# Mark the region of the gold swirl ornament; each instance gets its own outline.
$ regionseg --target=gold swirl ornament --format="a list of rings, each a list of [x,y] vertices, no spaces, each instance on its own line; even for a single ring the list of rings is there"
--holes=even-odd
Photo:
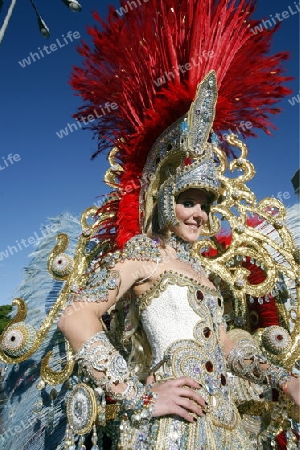
[[[108,159],[110,166],[110,167],[106,172],[104,178],[105,183],[109,186],[113,188],[119,189],[120,187],[117,178],[124,170],[122,166],[118,163],[116,162],[115,158],[117,155],[119,151],[118,147],[114,147],[110,152],[107,159]]]
[[[299,291],[300,282],[298,280],[300,252],[295,246],[292,236],[285,224],[286,213],[284,206],[279,200],[272,198],[266,198],[258,203],[254,194],[245,184],[254,176],[255,172],[253,165],[247,160],[247,146],[234,135],[230,135],[227,139],[228,143],[238,148],[241,152],[241,156],[228,164],[226,157],[217,146],[212,147],[219,162],[220,195],[217,204],[212,206],[212,231],[218,231],[218,219],[213,217],[218,215],[223,223],[227,222],[231,233],[231,244],[223,250],[215,238],[198,240],[194,247],[194,253],[199,257],[204,267],[212,273],[216,273],[232,292],[234,300],[234,321],[236,326],[242,326],[250,330],[250,325],[247,304],[247,296],[258,297],[264,297],[273,289],[281,274],[295,283],[297,294],[297,307],[292,311],[293,316],[299,317],[300,312]],[[290,366],[299,352],[300,336],[300,321],[295,321],[295,326],[290,336],[292,342],[286,355],[272,353],[273,358],[286,362]],[[264,271],[266,277],[264,281],[255,285],[249,283],[249,272],[241,263],[247,259],[253,262]],[[267,232],[263,232],[259,227],[254,228],[248,225],[247,220],[253,214],[265,221],[263,226],[272,228],[278,238]],[[277,302],[277,307],[282,325],[288,330],[288,313],[283,302]],[[218,256],[211,258],[204,257],[202,253],[208,249],[217,250]],[[226,176],[228,172],[242,172],[234,176]],[[270,352],[271,354],[269,338],[264,338]],[[283,341],[287,343],[288,337],[284,334]],[[273,255],[279,255],[276,260]],[[280,350],[274,347],[275,352]]]
[[[51,253],[48,259],[48,270],[52,277],[59,281],[66,280],[69,276],[74,266],[74,261],[72,257],[64,252],[67,248],[69,244],[69,239],[67,235],[63,233],[57,235],[58,242]]]

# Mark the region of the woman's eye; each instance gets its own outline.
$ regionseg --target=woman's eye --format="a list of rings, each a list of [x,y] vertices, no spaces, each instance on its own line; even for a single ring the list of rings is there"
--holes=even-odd
[[[201,210],[207,212],[209,211],[209,205],[207,204],[201,204]]]
[[[194,202],[192,201],[184,201],[183,205],[185,206],[183,207],[188,207],[186,208],[193,207],[194,206]]]

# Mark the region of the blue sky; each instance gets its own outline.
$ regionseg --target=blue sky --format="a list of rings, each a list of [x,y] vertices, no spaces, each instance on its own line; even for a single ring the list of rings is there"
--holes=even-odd
[[[14,291],[22,279],[24,266],[29,262],[28,256],[35,247],[27,241],[32,237],[41,236],[41,227],[47,223],[47,219],[66,211],[78,216],[87,207],[98,201],[97,196],[109,191],[102,180],[108,164],[104,155],[91,162],[90,157],[96,146],[91,132],[78,130],[60,139],[56,133],[74,121],[71,117],[81,103],[80,98],[75,96],[68,83],[71,68],[75,64],[80,64],[81,59],[76,50],[81,38],[86,39],[86,26],[93,23],[91,11],[96,10],[105,18],[109,4],[118,5],[117,1],[81,1],[82,9],[81,13],[73,13],[59,0],[35,1],[40,13],[50,29],[51,35],[46,41],[39,33],[34,13],[28,1],[18,0],[4,38],[0,46],[1,73],[0,98],[1,103],[0,134],[0,177],[1,219],[0,253],[13,246],[19,250],[0,261],[1,304],[10,304],[14,296]],[[256,168],[256,177],[249,184],[259,199],[268,196],[281,197],[286,206],[294,204],[297,200],[290,180],[299,166],[299,104],[291,105],[286,99],[280,103],[284,113],[274,118],[274,122],[278,129],[269,137],[261,133],[258,139],[249,139],[250,157]],[[268,1],[258,0],[257,18],[269,19],[284,11],[290,11],[289,16],[285,18],[275,38],[272,52],[289,50],[292,58],[286,63],[287,73],[296,79],[289,84],[297,97],[299,91],[299,15],[294,1]],[[20,63],[31,54],[54,43],[57,48],[49,53],[25,66]],[[0,23],[2,24],[9,4],[6,0],[0,14]],[[20,243],[26,241],[28,248]]]

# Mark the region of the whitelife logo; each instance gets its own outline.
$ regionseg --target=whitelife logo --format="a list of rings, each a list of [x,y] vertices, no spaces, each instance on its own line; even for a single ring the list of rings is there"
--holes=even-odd
[[[128,6],[129,7],[131,11],[132,10],[137,7],[142,5],[141,0],[136,0],[138,1],[127,1],[127,3],[122,7],[118,9],[116,9],[116,11],[119,16],[123,16],[125,14],[129,12]],[[150,0],[143,0],[143,3],[146,3]]]
[[[67,123],[67,126],[56,133],[57,136],[61,139],[64,137],[69,135],[69,132],[72,133],[80,128],[82,128],[82,124],[86,125],[92,122],[97,118],[100,118],[104,116],[114,110],[118,108],[118,105],[114,102],[110,103],[106,102],[104,106],[100,105],[98,112],[95,108],[93,111],[94,114],[90,114],[86,117],[82,117],[79,122],[76,118],[76,122],[71,123]],[[99,114],[100,110],[102,114]]]
[[[62,34],[62,42],[61,40],[57,38],[55,42],[57,43],[52,43],[50,46],[44,45],[42,49],[38,46],[38,54],[36,51],[35,53],[31,52],[30,53],[28,57],[23,59],[22,61],[18,61],[19,65],[23,68],[27,67],[27,66],[31,65],[32,62],[35,62],[40,59],[45,57],[45,54],[48,55],[56,51],[60,48],[63,48],[75,39],[77,40],[81,37],[79,32],[77,31],[73,32],[69,30],[66,37]]]
[[[54,224],[50,225],[46,225],[40,228],[41,235],[40,237],[36,231],[32,235],[26,239],[17,240],[15,241],[16,245],[11,245],[13,246],[8,245],[4,251],[0,251],[0,261],[2,261],[17,253],[30,246],[39,243],[41,239],[50,236],[54,236],[58,231],[58,226]]]
[[[278,23],[283,21],[300,12],[300,2],[296,3],[297,2],[294,2],[295,8],[294,10],[292,6],[288,6],[286,10],[279,13],[274,14],[274,18],[272,14],[269,15],[271,19],[263,20],[262,20],[260,24],[250,29],[251,32],[256,35],[257,34],[265,29],[270,29]]]
[[[0,163],[0,171],[4,170],[14,164],[15,162],[19,162],[21,159],[20,155],[18,154],[14,154],[14,155],[10,153],[6,158],[4,157],[2,157],[3,162]]]

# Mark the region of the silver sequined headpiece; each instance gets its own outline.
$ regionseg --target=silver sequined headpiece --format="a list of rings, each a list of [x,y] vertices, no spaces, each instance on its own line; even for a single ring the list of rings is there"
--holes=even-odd
[[[141,190],[140,207],[142,214],[141,220],[142,230],[146,228],[156,201],[158,206],[158,216],[160,229],[165,229],[169,226],[178,224],[175,213],[176,197],[182,192],[188,189],[193,188],[204,190],[213,202],[218,196],[218,171],[215,163],[212,145],[209,141],[213,124],[217,99],[217,85],[215,72],[211,70],[198,86],[196,96],[187,114],[173,124],[161,134],[150,151],[144,170],[143,177],[151,180],[149,184],[145,183]]]

